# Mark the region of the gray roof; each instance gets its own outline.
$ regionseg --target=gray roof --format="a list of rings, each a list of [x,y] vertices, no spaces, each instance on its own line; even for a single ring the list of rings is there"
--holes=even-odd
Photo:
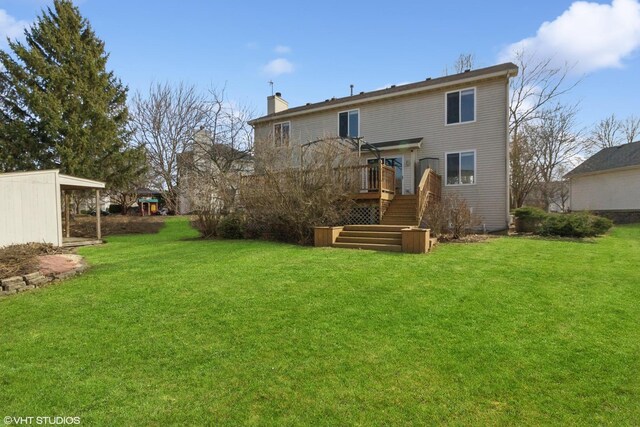
[[[564,176],[569,177],[583,174],[603,171],[627,167],[640,166],[640,141],[635,142],[613,147],[605,148],[596,153]]]
[[[302,106],[291,108],[272,114],[263,116],[249,121],[250,125],[258,122],[280,118],[279,117],[327,106],[336,106],[346,103],[356,103],[374,97],[385,95],[396,94],[400,95],[404,92],[420,88],[425,88],[447,84],[453,85],[464,80],[476,78],[481,78],[487,75],[503,72],[508,73],[517,73],[518,67],[514,64],[510,62],[493,66],[474,70],[469,70],[462,73],[431,79],[430,77],[423,81],[401,85],[395,85],[388,88],[369,92],[362,92],[356,95],[339,98],[328,99],[322,102],[310,103]]]
[[[414,145],[420,143],[424,138],[411,138],[413,139],[398,140],[392,141],[388,141],[376,143],[371,143],[372,146],[378,148],[384,148],[388,149],[395,148],[401,148],[407,145]]]

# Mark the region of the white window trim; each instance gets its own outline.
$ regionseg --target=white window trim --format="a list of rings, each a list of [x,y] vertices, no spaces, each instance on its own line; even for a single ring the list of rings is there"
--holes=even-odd
[[[469,87],[447,92],[444,95],[444,102],[445,106],[444,111],[444,120],[445,126],[454,126],[466,124],[475,123],[477,119],[477,87]],[[455,123],[447,123],[448,101],[447,102],[448,94],[455,93],[460,93],[467,90],[474,90],[474,120],[462,122],[462,121]],[[459,117],[461,121],[462,114],[462,105],[461,98],[460,96],[459,109]]]
[[[450,187],[465,187],[472,186],[476,185],[478,181],[477,160],[477,149],[468,149],[466,150],[461,150],[455,151],[445,152],[444,159],[445,168],[444,181],[445,186]],[[457,154],[468,153],[473,151],[474,157],[474,182],[471,184],[465,184],[461,183],[455,184],[448,184],[447,180],[448,176],[448,165],[447,158],[449,154]],[[462,160],[459,158],[459,162]]]
[[[340,111],[337,114],[337,134],[340,138],[340,114],[345,113],[347,113],[347,117],[348,117],[350,112],[357,111],[358,113],[358,128],[357,137],[361,136],[360,128],[361,130],[361,115],[360,110],[361,109],[357,108],[356,109],[352,109]],[[349,120],[347,120],[348,128],[349,131]]]
[[[281,122],[273,123],[272,130],[272,138],[274,145],[274,146],[279,147],[287,146],[290,144],[285,145],[283,144],[277,145],[276,142],[276,136],[275,127],[278,125],[288,124],[289,126],[289,143],[291,139],[291,122],[289,121],[285,121]]]

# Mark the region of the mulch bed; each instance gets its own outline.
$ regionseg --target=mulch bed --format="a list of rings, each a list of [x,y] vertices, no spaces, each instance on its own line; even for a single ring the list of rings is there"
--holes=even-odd
[[[102,235],[106,236],[124,234],[151,234],[156,233],[162,228],[167,217],[159,216],[148,216],[144,217],[136,216],[110,215],[101,218],[101,227]],[[77,215],[71,222],[70,235],[74,237],[95,237],[96,233],[96,218],[92,216],[83,216]]]
[[[38,270],[39,263],[38,256],[43,255],[51,255],[65,253],[70,251],[55,247],[51,244],[29,243],[30,244],[13,245],[6,247],[0,249],[0,278],[4,278],[28,274]]]
[[[12,245],[0,249],[0,279],[28,274],[38,270],[40,262],[38,256],[45,255],[68,254],[72,250],[55,247],[51,244],[30,243],[18,245]],[[112,215],[101,219],[102,236],[122,234],[134,234],[157,233],[164,225],[165,217],[160,216],[146,217]],[[71,221],[71,237],[95,237],[95,217],[78,215]]]
[[[457,239],[452,238],[452,236],[448,235],[440,236],[437,240],[441,243],[479,243],[487,240],[492,237],[488,235],[471,234]]]

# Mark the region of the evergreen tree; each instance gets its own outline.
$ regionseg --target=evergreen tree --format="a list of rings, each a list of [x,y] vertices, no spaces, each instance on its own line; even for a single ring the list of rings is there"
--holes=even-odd
[[[59,168],[64,173],[105,181],[111,186],[120,186],[123,182],[140,173],[144,163],[142,150],[129,147],[128,112],[126,104],[127,88],[106,68],[108,57],[103,43],[96,35],[88,22],[70,0],[54,0],[53,8],[47,8],[30,28],[25,30],[25,43],[9,40],[10,54],[0,50],[0,170]]]

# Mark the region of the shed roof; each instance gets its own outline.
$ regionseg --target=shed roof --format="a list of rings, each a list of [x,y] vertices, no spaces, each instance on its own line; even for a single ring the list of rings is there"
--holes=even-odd
[[[58,169],[48,169],[50,170],[28,171],[21,171],[4,173],[0,173],[0,179],[5,178],[17,177],[18,176],[24,177],[50,174],[54,174],[58,176],[58,182],[60,186],[66,189],[101,189],[105,188],[105,183],[103,182],[76,177],[68,175],[60,174]]]
[[[62,187],[70,189],[105,189],[105,183],[103,182],[96,181],[67,175],[59,174],[59,182]]]
[[[579,175],[606,171],[610,170],[637,166],[640,167],[640,141],[602,149],[565,175],[565,177],[571,177]]]

